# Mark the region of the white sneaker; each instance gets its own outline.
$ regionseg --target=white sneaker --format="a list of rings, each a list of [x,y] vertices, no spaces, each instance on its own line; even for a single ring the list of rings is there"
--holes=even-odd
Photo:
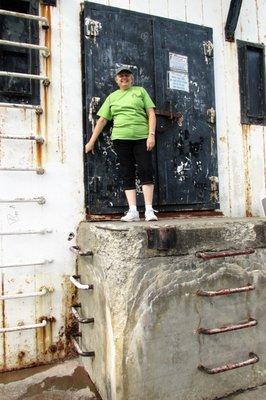
[[[121,219],[121,221],[127,222],[140,221],[139,214],[139,212],[137,211],[128,210],[128,211],[125,216],[124,215]]]
[[[155,212],[159,212],[153,209],[150,209],[152,210],[145,211],[145,221],[156,221],[158,220],[157,216],[153,213]]]

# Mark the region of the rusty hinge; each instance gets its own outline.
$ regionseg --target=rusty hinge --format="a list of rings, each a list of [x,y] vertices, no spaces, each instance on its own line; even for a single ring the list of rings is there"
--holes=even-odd
[[[85,36],[88,37],[94,37],[98,36],[100,31],[102,27],[102,24],[98,21],[94,20],[90,18],[85,18]]]

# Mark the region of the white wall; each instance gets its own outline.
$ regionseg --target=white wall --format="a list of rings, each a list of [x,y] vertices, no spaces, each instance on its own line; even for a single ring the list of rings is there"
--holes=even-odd
[[[81,63],[79,21],[80,1],[59,0],[56,8],[51,7],[51,84],[48,90],[48,112],[41,116],[41,131],[46,140],[42,150],[45,175],[38,175],[33,172],[1,172],[0,199],[43,196],[47,199],[44,205],[33,203],[0,203],[0,232],[10,232],[28,230],[52,229],[52,233],[14,236],[0,236],[0,265],[35,262],[41,259],[54,259],[53,263],[43,266],[0,269],[5,294],[38,290],[42,285],[54,287],[54,292],[40,299],[10,300],[1,305],[0,326],[15,326],[20,321],[26,324],[34,323],[42,315],[53,316],[57,319],[51,334],[54,342],[58,340],[58,332],[65,323],[65,314],[70,301],[65,293],[71,291],[65,277],[74,272],[75,260],[67,248],[73,243],[67,241],[68,235],[84,217],[83,158],[81,75]],[[236,43],[227,43],[224,38],[224,27],[231,0],[103,0],[94,2],[212,27],[213,31],[219,170],[220,198],[221,208],[226,216],[238,217],[263,215],[261,200],[265,195],[265,128],[257,126],[241,127]],[[25,350],[24,363],[29,363],[37,359],[48,360],[52,357],[49,352],[46,356],[42,354],[52,340],[42,337],[39,331],[26,331],[19,333],[0,334],[0,369],[19,365],[18,353]],[[244,0],[236,33],[236,39],[265,43],[265,31],[266,9],[264,0]],[[32,167],[36,164],[35,145],[29,142],[0,140],[0,167]],[[5,134],[28,135],[36,133],[36,117],[33,111],[0,108],[0,133]]]

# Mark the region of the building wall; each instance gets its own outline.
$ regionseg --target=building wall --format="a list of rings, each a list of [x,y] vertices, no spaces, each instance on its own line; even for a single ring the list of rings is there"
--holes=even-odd
[[[17,198],[45,197],[46,201],[42,206],[36,203],[0,203],[0,265],[33,263],[43,259],[54,261],[42,266],[34,266],[1,268],[1,281],[4,294],[37,291],[44,285],[55,290],[37,299],[32,297],[21,300],[7,300],[1,303],[0,326],[8,327],[15,326],[19,323],[30,324],[38,322],[40,316],[53,317],[57,320],[49,324],[43,333],[41,329],[0,334],[0,369],[7,369],[37,362],[46,362],[65,355],[65,348],[60,350],[60,334],[64,329],[73,286],[68,283],[68,276],[75,271],[75,259],[68,249],[72,243],[67,240],[70,232],[74,232],[78,224],[84,217],[83,156],[80,33],[79,21],[80,0],[65,1],[58,0],[57,7],[43,7],[41,13],[51,15],[51,57],[46,67],[42,57],[43,70],[48,73],[51,80],[46,96],[42,87],[42,105],[45,111],[40,117],[40,131],[45,140],[40,157],[40,150],[36,151],[34,143],[28,141],[0,140],[0,167],[33,167],[41,162],[45,172],[42,176],[32,172],[1,171],[0,200],[11,200]],[[224,27],[231,0],[159,0],[111,0],[95,2],[212,27],[213,31],[219,170],[220,199],[221,209],[226,216],[232,217],[259,216],[263,215],[261,200],[265,195],[265,128],[258,126],[241,126],[240,118],[237,54],[236,44],[224,41]],[[264,0],[244,0],[235,38],[265,44],[265,29],[266,9]],[[12,135],[31,135],[38,131],[38,118],[34,111],[5,108],[0,107],[0,133]],[[6,235],[13,232],[38,231],[51,229],[51,233],[39,234]],[[56,352],[51,346],[57,344]],[[41,29],[43,42],[44,33]]]

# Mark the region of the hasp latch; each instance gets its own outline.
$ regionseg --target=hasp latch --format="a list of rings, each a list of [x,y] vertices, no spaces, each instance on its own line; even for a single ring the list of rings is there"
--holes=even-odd
[[[98,36],[100,31],[102,27],[102,24],[98,21],[94,20],[90,18],[85,18],[85,36],[88,37],[96,37]]]

